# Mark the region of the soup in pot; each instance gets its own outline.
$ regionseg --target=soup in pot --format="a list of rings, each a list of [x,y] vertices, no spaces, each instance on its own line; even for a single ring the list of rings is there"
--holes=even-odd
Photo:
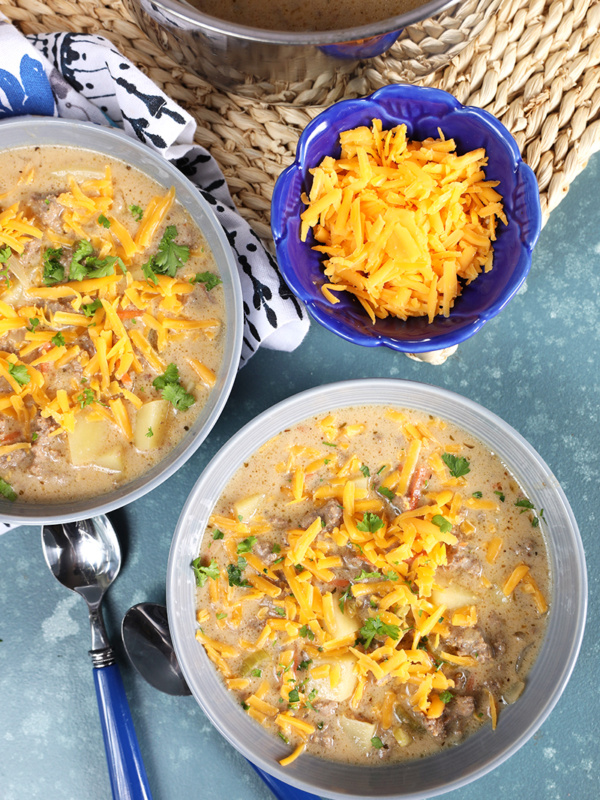
[[[61,502],[104,494],[143,474],[164,457],[185,435],[209,396],[221,364],[225,312],[221,282],[214,260],[200,229],[177,200],[174,189],[166,190],[148,176],[118,160],[93,152],[62,147],[46,146],[5,151],[1,156],[0,215],[0,491],[6,498],[30,503]]]
[[[424,4],[423,0],[371,0],[367,3],[356,0],[313,0],[309,3],[304,0],[277,0],[267,3],[262,3],[250,0],[191,0],[191,4],[206,14],[234,23],[255,28],[293,32],[339,30],[359,27],[405,13]]]
[[[197,640],[221,673],[227,688],[251,717],[290,745],[290,754],[280,762],[285,765],[305,751],[339,761],[370,764],[422,757],[456,744],[485,725],[496,726],[503,706],[519,700],[544,634],[551,588],[548,555],[542,531],[543,510],[535,508],[500,459],[470,434],[446,422],[415,411],[369,406],[342,409],[286,429],[259,449],[233,476],[213,509],[198,558],[192,564],[197,584]]]

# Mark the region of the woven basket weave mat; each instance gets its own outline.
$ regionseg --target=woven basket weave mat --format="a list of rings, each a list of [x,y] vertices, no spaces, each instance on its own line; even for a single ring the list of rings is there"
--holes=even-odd
[[[513,134],[527,163],[534,169],[539,184],[544,224],[568,191],[570,185],[600,145],[600,0],[505,0],[498,13],[490,19],[480,34],[444,68],[416,82],[421,85],[434,86],[452,92],[462,103],[483,107],[500,119]],[[222,92],[174,63],[140,30],[119,0],[0,0],[1,11],[25,33],[63,31],[102,34],[198,120],[197,141],[209,149],[222,167],[238,208],[267,243],[271,238],[269,223],[271,194],[278,174],[293,161],[298,135],[321,108],[265,105]],[[392,50],[363,67],[351,85],[363,95],[402,78],[402,67]]]

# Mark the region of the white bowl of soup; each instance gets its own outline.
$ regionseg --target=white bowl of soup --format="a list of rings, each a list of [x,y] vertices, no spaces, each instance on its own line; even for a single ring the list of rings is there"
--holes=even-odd
[[[0,518],[24,523],[80,518],[114,509],[142,496],[170,476],[198,448],[218,418],[230,392],[240,358],[243,316],[239,279],[230,246],[209,204],[177,168],[142,144],[116,130],[87,123],[47,118],[22,118],[1,123],[0,254]]]
[[[427,797],[461,787],[499,765],[531,737],[556,704],[574,667],[584,629],[587,589],[584,554],[575,519],[558,482],[540,456],[515,430],[485,408],[447,390],[407,381],[360,380],[319,387],[290,398],[261,414],[227,443],[203,472],[181,515],[171,548],[167,582],[169,618],[178,658],[194,696],[218,730],[252,762],[287,782],[324,797]]]

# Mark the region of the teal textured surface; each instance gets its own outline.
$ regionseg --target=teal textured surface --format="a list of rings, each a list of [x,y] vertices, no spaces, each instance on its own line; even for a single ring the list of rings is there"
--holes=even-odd
[[[524,795],[530,800],[597,800],[599,783],[600,697],[596,682],[600,675],[599,612],[598,484],[600,479],[600,205],[597,192],[600,181],[600,156],[594,157],[542,232],[526,285],[502,313],[462,346],[441,368],[417,363],[386,348],[368,349],[349,344],[315,324],[301,347],[292,355],[263,350],[239,374],[225,412],[202,447],[178,473],[146,497],[111,516],[119,535],[124,556],[123,569],[106,600],[105,613],[109,633],[122,659],[120,664],[154,800],[271,800],[272,796],[244,759],[214,731],[193,699],[161,696],[132,671],[118,642],[122,615],[133,604],[145,600],[164,602],[165,575],[170,541],[181,507],[204,465],[237,429],[270,405],[301,390],[327,382],[360,377],[400,377],[444,386],[475,400],[503,418],[531,442],[561,482],[578,521],[588,560],[589,586],[588,631],[571,681],[554,711],[535,736],[503,766],[471,785],[444,796],[450,800],[507,800]],[[49,574],[41,552],[39,528],[29,527],[0,536],[0,800],[105,800],[111,795],[89,659],[87,613],[78,597],[69,595]]]

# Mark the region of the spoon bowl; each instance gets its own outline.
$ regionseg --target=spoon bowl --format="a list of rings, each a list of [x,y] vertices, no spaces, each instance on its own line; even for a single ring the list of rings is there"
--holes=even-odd
[[[46,562],[55,578],[67,588],[78,593],[91,605],[98,606],[105,592],[118,575],[121,564],[121,553],[119,543],[114,529],[106,516],[98,516],[90,519],[56,525],[45,525],[42,530],[43,549]]]
[[[122,640],[128,657],[135,668],[149,684],[159,691],[175,696],[183,696],[191,694],[176,658],[169,631],[166,606],[145,602],[129,608],[122,621]]]

